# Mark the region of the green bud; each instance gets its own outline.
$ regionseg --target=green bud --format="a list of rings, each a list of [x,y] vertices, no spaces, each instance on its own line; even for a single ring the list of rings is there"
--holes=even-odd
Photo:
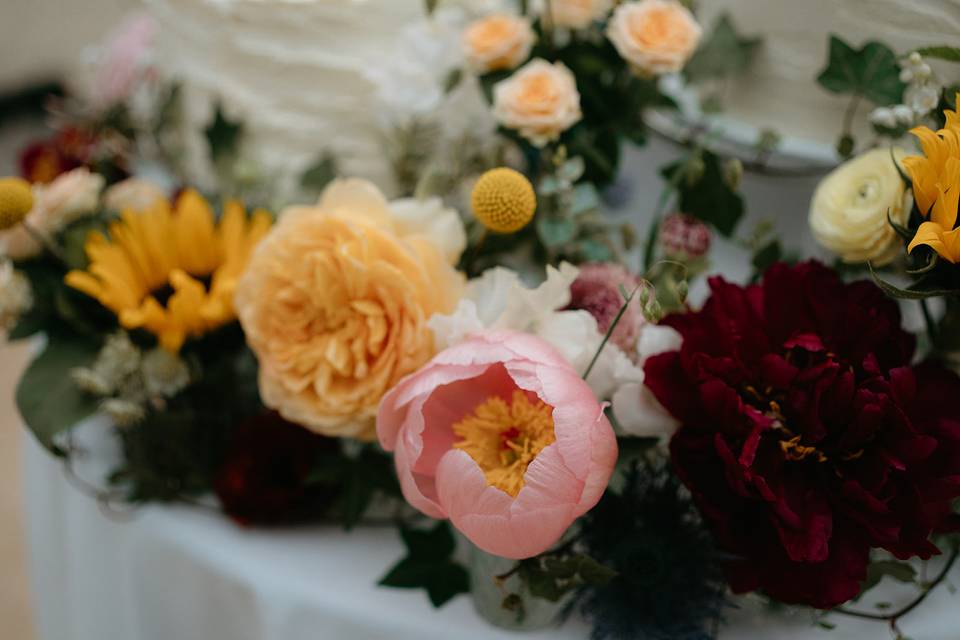
[[[737,158],[729,158],[724,164],[723,170],[724,180],[728,187],[733,191],[737,191],[741,183],[744,171],[742,162]]]

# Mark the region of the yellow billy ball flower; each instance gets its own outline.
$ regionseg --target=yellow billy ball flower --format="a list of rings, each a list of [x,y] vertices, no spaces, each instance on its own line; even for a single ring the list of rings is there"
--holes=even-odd
[[[524,228],[532,220],[537,205],[535,192],[529,180],[520,173],[512,169],[502,167],[490,170],[482,175],[473,189],[471,198],[474,215],[489,231],[500,233],[514,233]]]
[[[17,225],[23,220],[33,207],[33,197],[31,187],[27,181],[17,177],[0,178],[0,231],[9,229]]]

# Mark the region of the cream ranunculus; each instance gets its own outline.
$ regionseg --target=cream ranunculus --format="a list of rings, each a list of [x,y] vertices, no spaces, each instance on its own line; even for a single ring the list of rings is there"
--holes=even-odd
[[[131,177],[113,185],[106,189],[103,199],[104,205],[107,209],[118,212],[130,209],[137,211],[142,211],[150,208],[160,200],[167,200],[168,196],[159,186],[152,182],[143,178]]]
[[[911,207],[905,201],[905,186],[892,157],[899,163],[906,154],[904,150],[883,148],[870,151],[841,165],[823,179],[814,193],[809,214],[809,223],[817,242],[849,263],[870,262],[881,265],[891,262],[902,248],[902,242],[888,222],[888,216],[897,223],[904,224]]]
[[[494,115],[503,126],[516,130],[536,146],[542,146],[558,137],[581,119],[580,97],[574,75],[566,66],[558,62],[552,64],[540,58],[533,60],[512,75],[494,87]]]
[[[464,32],[462,41],[463,51],[468,63],[477,71],[483,73],[498,70],[510,70],[520,65],[529,55],[535,40],[535,35],[528,20],[524,18],[508,14],[496,13],[477,20],[470,24]]]
[[[95,212],[104,183],[104,178],[84,168],[78,168],[59,176],[48,185],[37,184],[33,185],[34,205],[25,220],[33,229],[48,236],[54,235],[72,222]],[[42,252],[42,248],[25,228],[21,225],[0,233],[0,255],[5,255],[14,260],[24,260],[37,256]]]
[[[621,56],[636,68],[645,73],[659,74],[679,71],[694,52],[702,35],[702,29],[690,11],[676,0],[642,0],[638,2],[626,2],[618,6],[609,22],[607,35]]]
[[[433,335],[426,321],[435,313],[448,313],[457,306],[464,280],[451,264],[458,256],[463,233],[457,213],[427,201],[424,215],[416,214],[417,201],[404,201],[391,206],[377,188],[367,181],[353,179],[336,181],[327,188],[317,205],[290,207],[257,248],[237,289],[236,308],[248,342],[260,362],[260,389],[264,402],[288,419],[325,435],[375,438],[375,418],[381,397],[406,375],[419,368],[435,354]]]
[[[549,7],[550,16],[555,26],[573,29],[582,29],[591,25],[594,21],[602,19],[609,13],[612,5],[612,0],[551,0]]]

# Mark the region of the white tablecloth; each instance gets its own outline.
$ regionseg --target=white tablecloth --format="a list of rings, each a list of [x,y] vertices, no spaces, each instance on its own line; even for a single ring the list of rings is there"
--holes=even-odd
[[[493,640],[519,637],[489,626],[474,613],[469,596],[458,597],[439,610],[433,610],[423,592],[376,587],[377,581],[404,553],[393,528],[360,528],[349,534],[331,526],[266,531],[242,529],[216,513],[199,508],[154,506],[142,508],[122,522],[105,516],[96,503],[68,483],[59,464],[31,439],[26,440],[25,478],[30,566],[39,640],[448,640]],[[839,629],[829,632],[812,627],[808,613],[772,617],[748,600],[722,635],[723,640],[871,640],[886,637],[884,626],[836,617]],[[942,589],[902,625],[914,640],[956,640],[958,597]],[[90,480],[111,456],[104,424],[94,420],[79,429],[79,444],[98,452],[77,469]],[[530,640],[587,638],[587,623],[574,619],[560,629],[522,635]]]

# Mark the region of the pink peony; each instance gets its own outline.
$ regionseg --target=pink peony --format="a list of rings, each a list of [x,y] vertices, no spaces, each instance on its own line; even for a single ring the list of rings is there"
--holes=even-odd
[[[532,335],[503,330],[479,332],[435,356],[426,366],[403,380],[383,398],[376,424],[381,445],[395,453],[395,463],[404,495],[412,505],[430,517],[446,518],[479,548],[496,555],[516,559],[534,556],[550,548],[577,518],[592,508],[603,494],[617,459],[616,438],[599,402],[576,370],[548,343]]]

